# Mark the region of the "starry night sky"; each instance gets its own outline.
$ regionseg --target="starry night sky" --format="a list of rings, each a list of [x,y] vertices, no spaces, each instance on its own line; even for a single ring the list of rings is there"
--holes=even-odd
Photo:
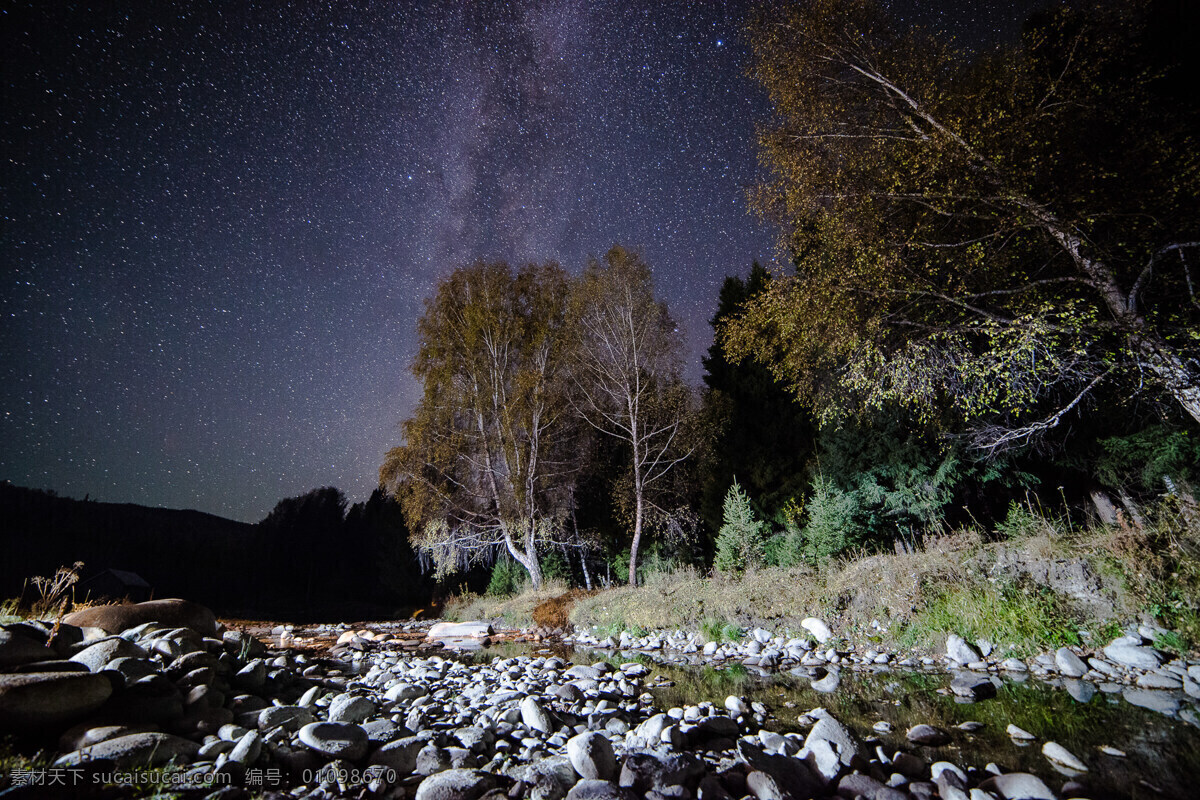
[[[197,509],[247,521],[260,520],[280,498],[331,484],[362,500],[375,485],[378,465],[420,392],[407,370],[415,351],[415,323],[438,278],[477,258],[558,262],[574,271],[616,242],[641,248],[689,342],[688,376],[697,381],[721,280],[771,258],[775,234],[747,211],[746,189],[758,176],[753,129],[770,118],[765,98],[746,76],[745,2],[550,0],[511,3],[431,2],[11,2],[0,3],[3,100],[0,121],[0,252],[5,276],[0,292],[0,478],[77,497]],[[1009,4],[959,3],[949,24],[985,37],[1010,32],[1021,17]]]

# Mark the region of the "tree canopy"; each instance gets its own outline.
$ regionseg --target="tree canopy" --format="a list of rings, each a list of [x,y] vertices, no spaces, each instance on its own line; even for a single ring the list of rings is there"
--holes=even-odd
[[[1193,264],[1200,256],[1200,172],[1196,103],[1179,95],[1183,51],[1162,45],[1169,29],[1156,4],[1131,0],[1084,11],[1064,5],[1030,20],[1019,43],[995,51],[971,52],[926,31],[898,24],[873,0],[818,0],[764,10],[753,25],[754,75],[769,92],[778,120],[760,136],[762,158],[772,176],[754,195],[759,209],[782,224],[782,248],[796,271],[773,282],[723,333],[734,356],[758,355],[826,417],[898,402],[968,423],[974,444],[994,453],[1044,434],[1106,382],[1147,399],[1163,399],[1200,421],[1200,307]]]

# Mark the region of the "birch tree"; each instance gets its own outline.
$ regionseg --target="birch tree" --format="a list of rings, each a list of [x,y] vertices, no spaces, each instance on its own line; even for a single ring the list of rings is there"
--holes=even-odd
[[[759,356],[827,416],[899,401],[927,411],[951,408],[968,424],[974,443],[990,453],[1036,439],[1084,406],[1105,383],[1141,399],[1163,398],[1200,422],[1200,169],[1196,94],[1181,71],[1184,47],[1167,46],[1172,30],[1160,4],[1130,0],[1083,11],[1065,5],[1030,20],[1020,42],[989,53],[969,52],[932,33],[897,23],[872,0],[818,0],[763,12],[753,27],[754,74],[770,94],[777,120],[761,133],[761,154],[773,177],[756,190],[756,207],[782,225],[781,253],[797,270],[773,283],[724,334],[731,352]]]
[[[633,522],[629,569],[630,583],[637,586],[638,559],[649,506],[648,490],[689,454],[680,451],[680,433],[686,406],[686,389],[679,379],[682,338],[664,303],[655,300],[650,268],[637,253],[615,245],[601,261],[592,260],[575,287],[572,304],[572,327],[575,336],[572,402],[582,418],[597,431],[629,443],[631,459]]]
[[[412,417],[404,423],[405,444],[388,451],[380,473],[381,483],[399,498],[416,545],[433,557],[439,576],[503,548],[527,571],[535,588],[543,583],[537,549],[552,539],[567,511],[575,467],[572,454],[574,418],[567,400],[563,334],[569,291],[566,273],[556,264],[529,265],[514,273],[506,263],[479,263],[457,270],[441,282],[418,325],[419,349],[411,371],[423,384],[424,394]]]

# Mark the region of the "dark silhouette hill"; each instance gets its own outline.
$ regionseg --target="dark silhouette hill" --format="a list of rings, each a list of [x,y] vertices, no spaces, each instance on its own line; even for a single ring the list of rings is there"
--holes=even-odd
[[[155,597],[183,597],[200,602],[223,614],[278,617],[297,621],[384,616],[429,602],[433,582],[424,578],[410,545],[398,506],[381,492],[347,510],[344,495],[329,487],[283,501],[259,524],[238,522],[203,512],[74,499],[0,482],[0,541],[5,557],[0,560],[0,597],[23,596],[27,602],[38,596],[29,578],[38,575],[51,576],[58,567],[83,561],[82,579],[111,569],[135,573],[148,583]]]

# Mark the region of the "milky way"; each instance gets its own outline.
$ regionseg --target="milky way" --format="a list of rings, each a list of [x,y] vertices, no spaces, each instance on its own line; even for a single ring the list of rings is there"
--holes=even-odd
[[[771,258],[773,233],[747,212],[746,189],[757,177],[754,127],[768,118],[766,100],[746,76],[745,7],[741,2],[689,2],[360,3],[102,2],[67,4],[36,0],[0,6],[3,77],[0,329],[0,478],[78,497],[200,509],[250,521],[260,520],[279,498],[334,484],[358,500],[373,488],[379,463],[420,391],[406,370],[415,350],[415,322],[439,277],[474,259],[555,260],[574,271],[616,242],[641,248],[689,341],[688,377],[696,381],[720,282]]]

